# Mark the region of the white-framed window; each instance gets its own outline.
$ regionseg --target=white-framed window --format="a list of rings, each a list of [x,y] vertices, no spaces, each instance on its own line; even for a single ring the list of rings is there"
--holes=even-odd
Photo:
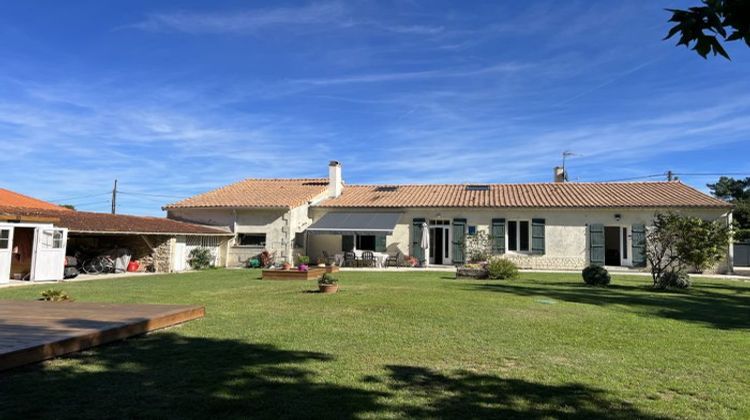
[[[59,249],[63,247],[63,232],[58,230],[54,230],[53,233],[52,244],[52,248]]]
[[[507,222],[506,232],[507,238],[507,250],[517,252],[530,252],[531,236],[531,224],[529,220],[511,220]]]
[[[9,239],[10,237],[10,230],[8,229],[0,229],[0,249],[9,249],[10,245]]]
[[[248,247],[266,247],[266,233],[238,233],[235,242],[235,246]]]

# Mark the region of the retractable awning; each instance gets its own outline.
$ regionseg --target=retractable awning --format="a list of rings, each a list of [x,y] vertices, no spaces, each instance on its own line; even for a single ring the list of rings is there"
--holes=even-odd
[[[320,219],[307,228],[308,233],[316,234],[350,235],[354,234],[367,235],[391,235],[402,213],[350,213],[336,212],[326,214]]]

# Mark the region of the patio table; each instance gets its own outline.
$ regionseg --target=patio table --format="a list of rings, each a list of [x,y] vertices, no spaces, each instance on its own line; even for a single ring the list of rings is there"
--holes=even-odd
[[[372,251],[375,262],[376,268],[381,268],[385,266],[386,259],[390,256],[386,253]],[[341,266],[344,261],[344,253],[338,253],[334,255],[334,259],[337,265]],[[363,250],[354,250],[353,252],[358,259],[361,259],[362,257]]]

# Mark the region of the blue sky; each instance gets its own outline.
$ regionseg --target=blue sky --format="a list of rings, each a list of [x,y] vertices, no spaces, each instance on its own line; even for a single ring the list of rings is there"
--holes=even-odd
[[[750,172],[750,48],[729,45],[732,60],[706,59],[662,39],[668,28],[666,7],[693,5],[696,1],[532,1],[524,2],[418,1],[380,2],[372,1],[264,2],[136,2],[4,2],[0,16],[0,138],[3,187],[46,199],[76,204],[80,210],[107,211],[112,179],[120,181],[119,212],[156,215],[164,203],[248,177],[325,177],[329,159],[341,160],[347,183],[548,182],[565,149],[577,153],[568,163],[571,180],[602,181],[662,173],[668,169],[683,173]],[[682,180],[699,187],[716,177],[685,175]]]

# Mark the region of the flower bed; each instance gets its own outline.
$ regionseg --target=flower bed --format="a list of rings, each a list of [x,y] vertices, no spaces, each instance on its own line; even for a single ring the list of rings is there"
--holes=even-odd
[[[305,271],[301,271],[296,269],[287,270],[277,269],[266,269],[262,270],[262,279],[267,280],[316,280],[326,273],[326,268],[312,267]]]

